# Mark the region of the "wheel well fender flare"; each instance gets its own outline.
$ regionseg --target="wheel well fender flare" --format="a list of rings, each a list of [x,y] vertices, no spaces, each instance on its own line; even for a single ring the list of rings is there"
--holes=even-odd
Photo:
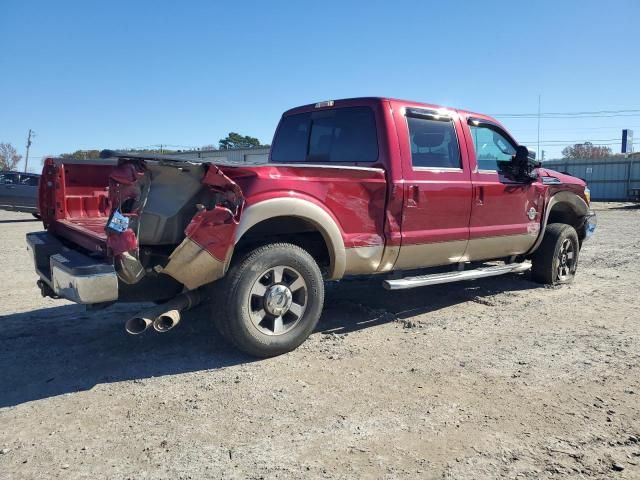
[[[580,196],[575,193],[567,191],[562,191],[556,193],[549,198],[541,224],[539,235],[531,249],[526,253],[530,254],[534,252],[540,245],[544,236],[550,215],[554,207],[561,205],[565,205],[569,207],[577,217],[585,217],[589,212],[589,207],[585,201]]]
[[[313,225],[323,237],[330,257],[329,279],[339,279],[344,275],[346,264],[346,252],[343,238],[339,226],[332,216],[323,208],[311,201],[293,197],[275,198],[264,200],[246,207],[242,213],[238,227],[235,233],[234,245],[237,245],[244,235],[254,226],[263,221],[278,217],[296,217],[307,221]]]

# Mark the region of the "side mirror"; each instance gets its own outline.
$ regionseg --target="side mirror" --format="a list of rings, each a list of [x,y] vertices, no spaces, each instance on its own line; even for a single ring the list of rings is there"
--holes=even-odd
[[[534,170],[533,170],[537,163],[531,161],[527,147],[520,145],[516,147],[516,151],[512,158],[511,162],[506,164],[503,173],[517,181],[523,182],[529,182],[533,180],[537,177]]]
[[[516,166],[525,165],[529,163],[529,151],[526,146],[520,145],[516,147],[516,152],[513,158],[513,161]]]

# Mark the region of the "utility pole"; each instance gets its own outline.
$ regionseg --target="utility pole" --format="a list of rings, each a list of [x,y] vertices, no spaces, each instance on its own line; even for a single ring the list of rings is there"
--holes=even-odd
[[[34,132],[30,129],[29,129],[28,133],[28,137],[26,147],[26,152],[25,163],[24,172],[26,173],[28,169],[29,152],[32,142],[31,140],[32,136],[35,136]]]
[[[537,150],[536,159],[540,159],[540,134],[541,112],[541,96],[539,93],[538,102],[538,113],[537,134]]]

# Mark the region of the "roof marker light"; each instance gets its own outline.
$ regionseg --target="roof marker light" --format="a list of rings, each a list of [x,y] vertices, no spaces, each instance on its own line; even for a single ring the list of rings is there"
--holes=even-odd
[[[319,102],[315,104],[315,108],[331,107],[334,105],[334,101],[332,100],[327,100],[329,101],[325,101]]]

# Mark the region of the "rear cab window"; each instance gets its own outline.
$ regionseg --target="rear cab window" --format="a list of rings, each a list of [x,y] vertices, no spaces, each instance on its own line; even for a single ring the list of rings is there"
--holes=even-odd
[[[345,107],[294,114],[283,117],[276,133],[271,150],[271,162],[280,163],[373,163],[378,160],[379,152],[375,116],[371,107]]]

